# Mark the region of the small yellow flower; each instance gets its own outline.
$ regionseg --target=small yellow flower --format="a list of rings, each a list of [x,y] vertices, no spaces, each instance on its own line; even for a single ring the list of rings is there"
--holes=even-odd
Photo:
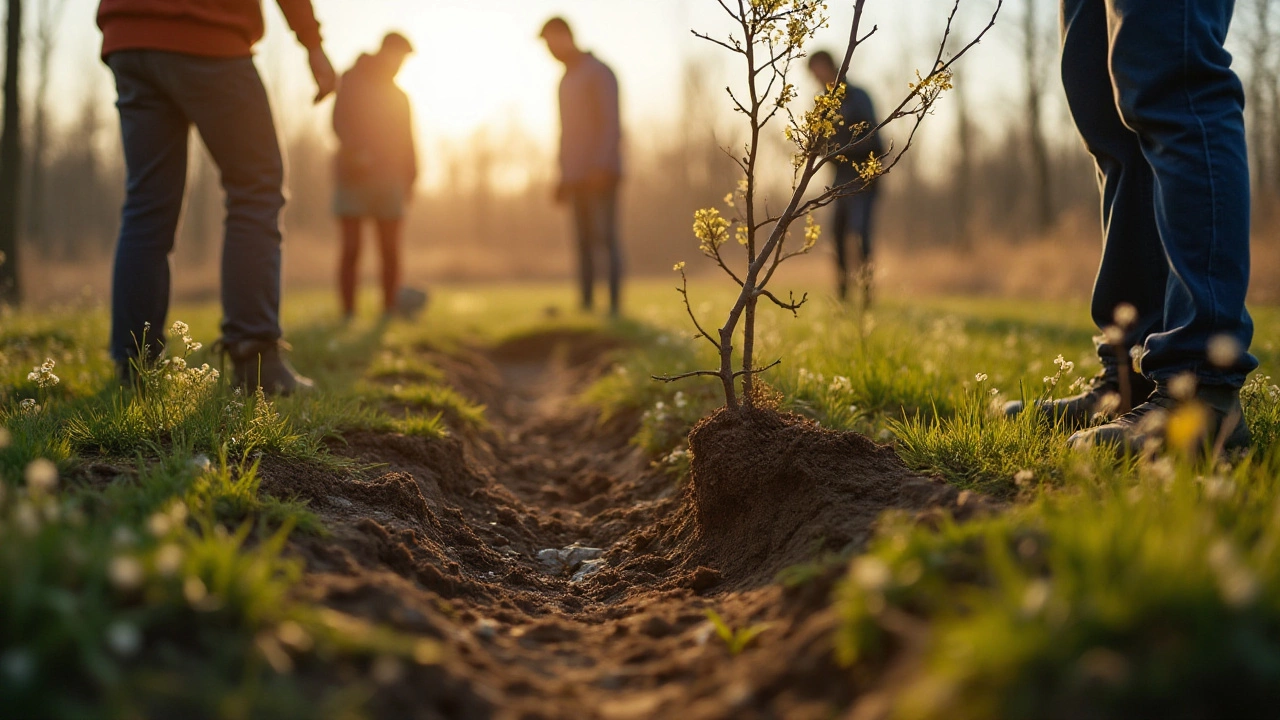
[[[694,236],[699,240],[699,248],[704,254],[713,255],[727,240],[730,222],[722,216],[718,210],[714,208],[696,210],[693,227]]]
[[[816,222],[813,215],[809,214],[806,218],[806,225],[804,233],[805,240],[803,250],[807,252],[813,248],[817,243],[821,236],[822,230],[821,226]]]

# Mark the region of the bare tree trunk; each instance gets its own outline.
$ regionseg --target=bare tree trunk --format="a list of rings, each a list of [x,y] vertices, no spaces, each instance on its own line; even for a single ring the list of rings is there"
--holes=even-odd
[[[8,0],[4,88],[3,129],[0,133],[0,252],[5,256],[0,268],[0,304],[18,304],[21,299],[21,288],[19,282],[18,224],[20,177],[22,163],[19,94],[19,80],[22,30],[22,0]]]
[[[973,159],[974,128],[967,100],[966,82],[964,77],[957,77],[955,84],[955,99],[957,107],[956,141],[957,145],[957,159],[953,174],[956,231],[955,242],[958,247],[967,251],[973,248],[973,211],[974,195],[972,185],[974,180]]]
[[[1044,48],[1041,37],[1037,5],[1041,0],[1026,0],[1023,29],[1024,57],[1026,68],[1026,101],[1028,141],[1034,173],[1035,195],[1034,221],[1037,232],[1044,233],[1052,227],[1055,219],[1053,197],[1051,160],[1043,127],[1044,81]]]
[[[1256,194],[1264,194],[1271,182],[1269,167],[1270,158],[1266,146],[1269,141],[1267,123],[1268,110],[1267,103],[1270,47],[1269,42],[1269,7],[1271,0],[1252,0],[1250,8],[1253,12],[1248,48],[1250,72],[1247,88],[1247,113],[1254,189]]]
[[[28,180],[25,224],[28,238],[36,243],[48,253],[48,245],[45,241],[47,219],[45,209],[48,124],[48,95],[51,79],[51,65],[56,37],[56,30],[68,0],[44,0],[36,5],[37,13],[35,38],[36,48],[36,90],[33,97],[33,110],[32,137],[30,147],[30,172]]]

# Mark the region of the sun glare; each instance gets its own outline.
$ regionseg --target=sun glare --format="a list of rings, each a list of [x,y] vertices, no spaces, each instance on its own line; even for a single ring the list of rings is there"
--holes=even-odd
[[[502,12],[446,7],[441,13],[417,17],[405,30],[416,46],[417,53],[408,60],[399,81],[413,102],[420,130],[427,139],[464,140],[483,128],[499,130],[517,125],[540,140],[551,140],[555,118],[555,94],[560,71],[537,37],[538,25]],[[459,33],[458,27],[483,28],[483,33]]]

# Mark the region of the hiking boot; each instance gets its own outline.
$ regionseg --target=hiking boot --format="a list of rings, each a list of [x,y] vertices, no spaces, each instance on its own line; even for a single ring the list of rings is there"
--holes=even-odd
[[[290,348],[287,343],[280,341],[247,340],[236,342],[219,341],[219,346],[233,362],[233,383],[249,392],[253,392],[260,388],[267,394],[285,396],[300,392],[306,392],[315,389],[314,382],[296,372],[284,355]]]
[[[133,360],[129,360],[119,361],[115,361],[116,379],[119,387],[125,389],[135,389],[138,384],[138,374]]]
[[[1101,445],[1113,445],[1121,452],[1141,454],[1171,449],[1195,453],[1210,447],[1232,450],[1247,448],[1251,442],[1251,435],[1245,421],[1238,388],[1226,386],[1206,386],[1197,389],[1188,401],[1179,401],[1165,386],[1159,386],[1146,402],[1107,424],[1078,432],[1067,441],[1074,450]]]
[[[1091,380],[1083,393],[1062,399],[1032,402],[1032,406],[1052,421],[1059,421],[1069,428],[1080,429],[1088,427],[1098,419],[1109,420],[1128,411],[1138,401],[1149,397],[1156,389],[1155,384],[1138,373],[1129,372],[1130,396],[1127,402],[1123,395],[1119,368],[1107,367]],[[1004,405],[1005,416],[1012,418],[1020,414],[1027,408],[1023,401],[1012,401]]]

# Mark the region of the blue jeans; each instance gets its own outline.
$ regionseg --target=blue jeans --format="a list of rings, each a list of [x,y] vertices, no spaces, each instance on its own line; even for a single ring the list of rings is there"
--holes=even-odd
[[[870,190],[837,199],[833,204],[833,235],[836,246],[838,293],[841,300],[847,298],[850,274],[854,267],[849,258],[849,239],[852,234],[858,237],[860,255],[859,259],[861,266],[871,261],[873,246],[874,211],[877,198],[876,191]],[[853,183],[857,178],[836,178],[836,184]]]
[[[119,362],[136,356],[147,324],[147,352],[153,358],[162,348],[170,295],[170,257],[182,208],[187,171],[189,130],[194,124],[221,173],[227,208],[222,264],[223,339],[230,342],[280,339],[279,312],[281,289],[281,235],[278,218],[283,207],[283,164],[266,92],[251,58],[217,59],[154,51],[124,51],[111,54],[106,61],[115,76],[127,174],[127,188],[113,274],[111,354]]]
[[[579,257],[579,274],[582,308],[588,311],[594,307],[594,290],[596,265],[603,262],[607,266],[611,312],[616,315],[620,312],[622,272],[622,255],[617,228],[617,188],[599,189],[578,188],[572,191],[571,199],[574,216]]]
[[[1141,347],[1141,372],[1159,384],[1190,371],[1205,385],[1241,386],[1258,361],[1248,353],[1254,326],[1245,306],[1250,270],[1250,182],[1243,115],[1244,93],[1224,46],[1234,7],[1234,0],[1062,0],[1063,40],[1062,74],[1071,112],[1088,149],[1096,160],[1102,194],[1104,251],[1092,302],[1092,317],[1101,329],[1113,324],[1116,307],[1128,303],[1139,311],[1126,345]],[[1207,346],[1218,335],[1234,339],[1243,352],[1232,366],[1215,368],[1208,360]],[[1112,367],[1126,351],[1099,341],[1099,357]]]

